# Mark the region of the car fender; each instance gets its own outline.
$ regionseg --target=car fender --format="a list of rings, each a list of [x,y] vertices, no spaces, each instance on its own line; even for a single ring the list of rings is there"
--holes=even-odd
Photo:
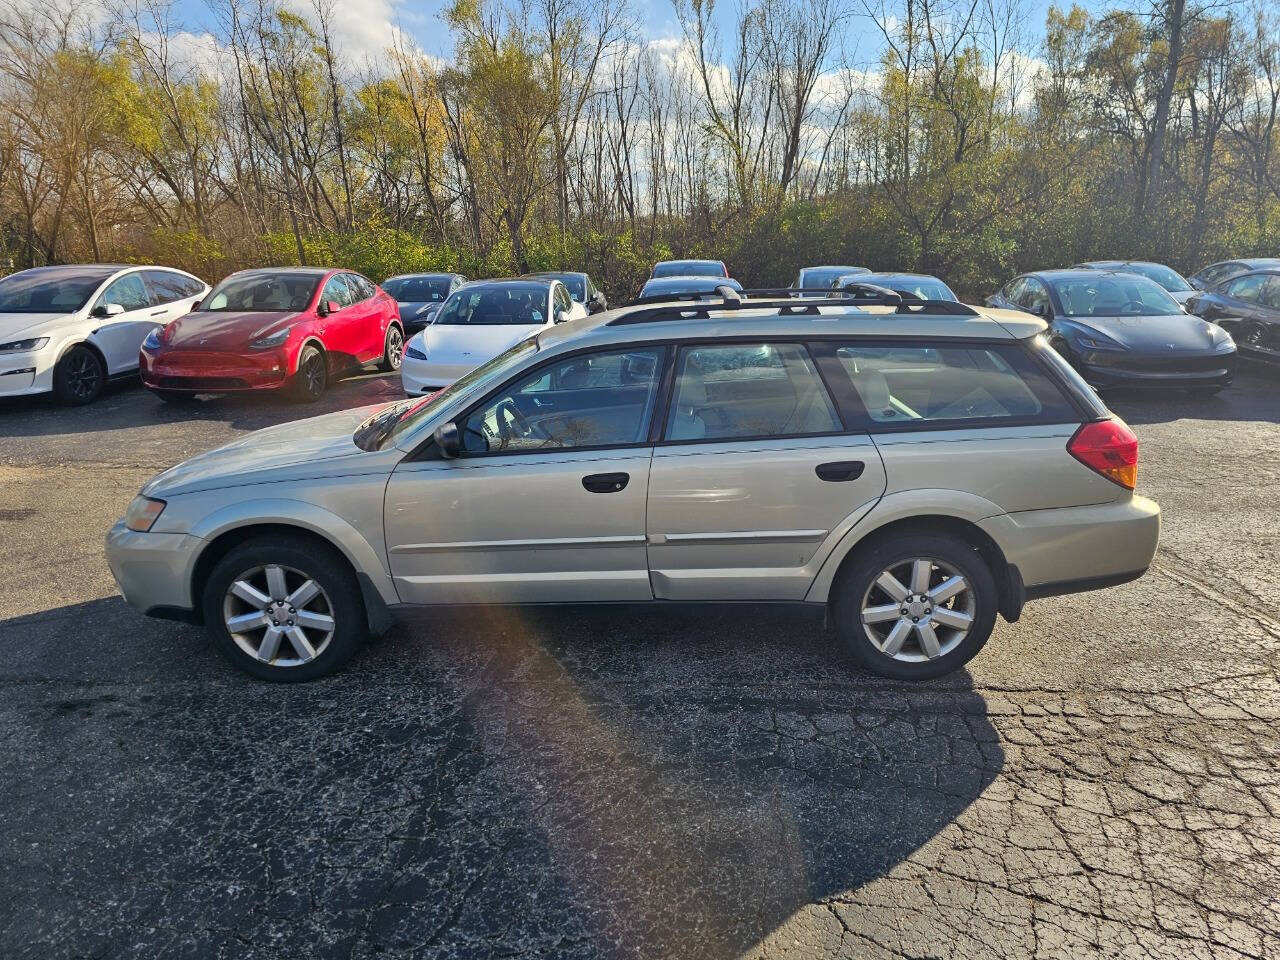
[[[826,603],[834,580],[844,559],[868,537],[889,524],[922,516],[947,516],[977,524],[984,519],[1005,513],[997,504],[975,494],[948,489],[913,489],[885,495],[851,525],[825,559],[805,598],[807,602]]]
[[[293,526],[316,534],[339,549],[351,564],[358,578],[367,581],[386,605],[400,602],[393,583],[377,549],[350,523],[335,513],[307,501],[284,498],[251,498],[226,505],[213,511],[191,526],[189,534],[210,542],[225,533],[239,528],[267,524]]]

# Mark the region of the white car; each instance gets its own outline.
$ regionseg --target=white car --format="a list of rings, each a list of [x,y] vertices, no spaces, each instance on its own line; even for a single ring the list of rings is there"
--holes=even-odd
[[[0,397],[53,393],[59,402],[82,405],[95,399],[109,379],[137,373],[141,344],[150,332],[185,314],[211,289],[202,280],[173,268],[93,264],[38,267],[0,278]]]
[[[587,315],[586,306],[572,299],[565,284],[558,280],[536,279],[502,279],[470,283],[451,294],[427,327],[407,342],[400,370],[404,389],[411,396],[429,394],[451,384],[472,370],[543,328]]]

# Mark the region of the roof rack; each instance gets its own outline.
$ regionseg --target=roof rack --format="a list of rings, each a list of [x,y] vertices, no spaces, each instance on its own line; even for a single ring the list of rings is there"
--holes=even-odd
[[[712,312],[743,309],[776,309],[780,316],[803,315],[820,315],[820,307],[842,307],[891,306],[895,314],[949,316],[980,316],[973,308],[955,301],[923,299],[904,291],[896,291],[871,284],[850,283],[838,288],[769,288],[738,291],[727,285],[718,285],[713,293],[689,293],[640,298],[633,305],[652,305],[640,310],[631,310],[608,322],[609,326],[680,320],[709,319]],[[804,293],[823,293],[823,297],[795,297]]]

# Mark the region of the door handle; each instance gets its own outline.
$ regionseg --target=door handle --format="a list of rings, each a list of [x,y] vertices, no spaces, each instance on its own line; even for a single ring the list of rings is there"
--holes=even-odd
[[[150,316],[160,316],[165,314],[169,311],[167,308],[151,312]]]
[[[861,476],[865,468],[864,461],[839,461],[820,464],[815,468],[816,475],[822,480],[832,482],[842,482],[855,480]]]
[[[624,472],[588,475],[582,478],[582,485],[587,491],[595,493],[610,493],[622,491],[629,483],[629,474]]]

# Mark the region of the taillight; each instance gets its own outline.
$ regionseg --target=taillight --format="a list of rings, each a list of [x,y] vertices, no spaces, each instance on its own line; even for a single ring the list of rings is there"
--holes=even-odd
[[[1138,439],[1128,426],[1120,420],[1110,419],[1081,425],[1067,444],[1067,451],[1086,466],[1110,480],[1131,491],[1136,487],[1138,455]]]

